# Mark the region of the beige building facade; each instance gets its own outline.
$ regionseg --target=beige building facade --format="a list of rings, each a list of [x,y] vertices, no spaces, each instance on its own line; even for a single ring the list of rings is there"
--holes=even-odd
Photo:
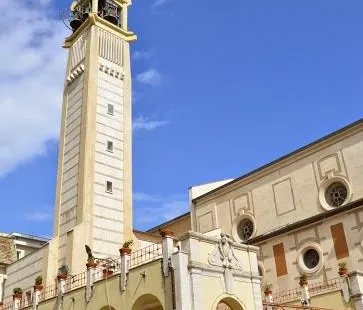
[[[203,233],[223,232],[231,234],[237,242],[256,245],[260,248],[259,257],[259,270],[263,284],[272,285],[276,302],[300,302],[301,293],[298,283],[301,275],[306,275],[309,284],[313,288],[319,285],[326,288],[319,291],[321,293],[340,291],[346,284],[346,279],[342,282],[338,274],[339,264],[344,263],[352,275],[349,289],[353,292],[353,281],[361,283],[360,272],[363,267],[362,227],[363,209],[363,119],[259,169],[199,196],[191,198],[191,221],[193,230]],[[362,309],[362,301],[358,297],[363,292],[360,288],[347,302],[343,302],[345,307]],[[319,306],[328,306],[332,308],[343,303],[340,294],[338,298],[333,304],[329,298],[319,300]]]

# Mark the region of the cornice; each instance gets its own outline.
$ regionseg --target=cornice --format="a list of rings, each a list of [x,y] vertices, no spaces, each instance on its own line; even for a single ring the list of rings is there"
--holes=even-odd
[[[189,231],[181,234],[177,237],[178,241],[184,241],[188,239],[195,239],[199,241],[203,241],[208,243],[215,244],[219,243],[220,239],[215,237],[207,236],[201,233],[193,231]],[[253,245],[248,245],[234,242],[233,244],[233,248],[249,252],[259,253],[259,248]]]
[[[353,123],[326,136],[325,136],[282,157],[231,181],[192,200],[195,207],[202,203],[215,199],[236,189],[243,185],[248,184],[265,176],[272,174],[272,173],[311,155],[341,141],[358,133],[363,131],[363,118]]]

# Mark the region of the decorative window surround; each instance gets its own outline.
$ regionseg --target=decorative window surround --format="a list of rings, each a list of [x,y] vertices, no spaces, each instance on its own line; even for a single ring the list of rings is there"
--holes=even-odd
[[[323,267],[324,263],[323,251],[322,250],[319,244],[314,242],[307,242],[301,246],[297,253],[297,265],[301,272],[307,274],[313,274],[318,272]],[[314,268],[308,268],[305,263],[304,260],[304,255],[309,249],[315,250],[319,256],[319,260],[317,264]]]
[[[256,226],[256,222],[253,216],[247,213],[243,213],[236,217],[232,224],[232,235],[235,241],[245,242],[252,238],[256,235],[257,231]],[[238,230],[241,223],[247,220],[253,225],[253,230],[249,238],[247,239],[242,239]]]
[[[333,174],[330,174],[327,180],[326,180],[320,185],[319,192],[319,201],[323,209],[327,210],[327,211],[335,209],[345,205],[346,204],[351,201],[352,195],[352,190],[350,185],[347,179],[341,176],[337,176]],[[335,183],[339,183],[346,187],[347,192],[347,196],[344,202],[338,207],[331,206],[327,200],[326,199],[326,193],[330,186]]]

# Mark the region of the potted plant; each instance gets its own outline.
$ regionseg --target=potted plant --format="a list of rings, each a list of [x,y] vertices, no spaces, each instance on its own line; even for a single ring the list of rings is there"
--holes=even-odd
[[[338,272],[340,276],[343,276],[347,274],[348,272],[348,270],[346,266],[347,265],[346,262],[341,262],[338,264],[339,270]]]
[[[264,287],[264,294],[267,295],[271,295],[272,293],[272,284],[266,284]]]
[[[22,288],[18,287],[17,287],[13,289],[13,297],[14,301],[16,299],[21,299],[22,297],[23,292]]]
[[[133,244],[133,240],[131,239],[125,242],[120,250],[120,254],[123,255],[132,253],[131,252],[131,248],[130,248]]]
[[[109,268],[103,269],[103,278],[108,278],[112,276],[113,274],[113,270],[109,269],[112,267],[107,267]]]
[[[300,277],[299,282],[300,286],[303,286],[308,284],[307,278],[306,274],[302,274]]]
[[[58,270],[57,279],[60,280],[66,280],[68,276],[69,272],[69,270],[67,266],[66,265],[62,265]]]
[[[114,259],[112,258],[102,259],[101,265],[103,268],[103,278],[108,278],[112,276],[116,265],[117,265],[117,261]]]
[[[163,238],[168,237],[172,237],[174,236],[174,232],[170,229],[166,228],[160,231],[160,233],[161,237]]]
[[[85,245],[85,248],[88,256],[87,260],[87,264],[86,265],[87,269],[90,268],[96,268],[98,264],[97,263],[95,260],[96,260],[94,256],[93,255],[91,248],[87,245]]]
[[[34,289],[39,291],[43,289],[43,284],[42,286],[43,279],[41,275],[40,275],[36,277],[35,282]]]
[[[89,257],[87,260],[86,267],[89,268],[96,268],[98,264],[96,263],[98,262],[96,262],[94,257]]]

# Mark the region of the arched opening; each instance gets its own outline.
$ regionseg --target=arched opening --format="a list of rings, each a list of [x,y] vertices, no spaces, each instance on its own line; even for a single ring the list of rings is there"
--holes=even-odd
[[[147,294],[138,298],[134,304],[132,308],[132,310],[163,310],[163,308],[158,298],[153,295],[149,294]]]
[[[218,304],[216,310],[244,310],[242,306],[241,306],[239,302],[232,298],[226,297],[228,298],[223,298]]]

